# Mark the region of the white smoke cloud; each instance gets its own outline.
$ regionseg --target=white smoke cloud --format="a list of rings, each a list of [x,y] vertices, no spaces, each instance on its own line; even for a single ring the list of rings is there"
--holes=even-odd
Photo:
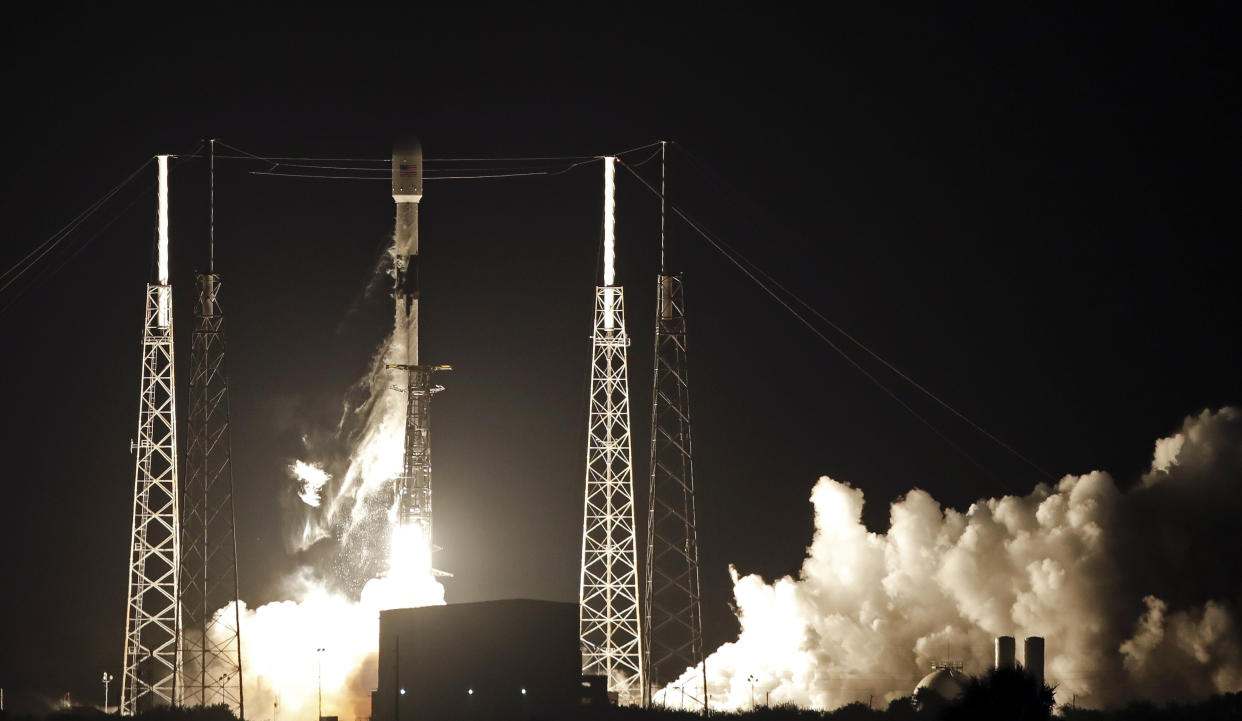
[[[298,497],[307,505],[316,508],[320,506],[320,496],[322,488],[332,477],[318,465],[299,460],[289,466],[289,471],[299,483]]]
[[[305,516],[294,546],[301,551],[326,538],[335,541],[339,553],[333,568],[303,568],[285,580],[285,599],[253,608],[241,604],[242,660],[248,717],[263,719],[286,719],[315,717],[321,688],[324,714],[353,718],[370,716],[370,692],[376,685],[379,610],[444,604],[444,587],[436,580],[428,559],[411,552],[413,544],[394,523],[396,498],[391,491],[392,479],[401,471],[406,412],[404,395],[393,390],[383,361],[393,339],[384,342],[361,386],[367,394],[363,404],[347,409],[337,430],[350,449],[345,471],[337,485],[323,462],[295,461],[288,470],[299,481],[298,496],[306,506],[318,510]],[[218,613],[230,619],[234,611],[230,605]]]
[[[298,719],[317,716],[319,691],[322,687],[323,714],[352,718],[370,716],[370,693],[376,684],[379,611],[384,609],[444,604],[444,589],[432,576],[397,573],[369,581],[357,600],[326,588],[323,583],[306,574],[292,580],[290,595],[297,599],[269,603],[254,609],[241,605],[242,657],[248,718]],[[231,605],[220,612],[232,615]]]
[[[1028,495],[979,500],[964,513],[941,507],[928,492],[914,489],[891,505],[889,530],[881,534],[867,531],[861,520],[863,491],[823,476],[811,492],[816,531],[799,575],[770,582],[732,569],[740,638],[719,648],[705,663],[712,708],[748,708],[753,688],[756,699],[827,709],[874,695],[887,700],[908,695],[933,662],[948,657],[964,663],[969,674],[988,669],[995,635],[1042,636],[1047,639],[1045,674],[1061,703],[1076,695],[1078,705],[1106,706],[1137,697],[1162,701],[1242,690],[1242,634],[1235,619],[1242,600],[1242,562],[1237,559],[1234,522],[1242,508],[1242,412],[1226,408],[1186,419],[1179,434],[1157,441],[1151,469],[1134,488],[1123,492],[1109,475],[1098,471],[1036,486]],[[690,669],[655,699],[663,704],[694,706],[702,698],[703,668]]]

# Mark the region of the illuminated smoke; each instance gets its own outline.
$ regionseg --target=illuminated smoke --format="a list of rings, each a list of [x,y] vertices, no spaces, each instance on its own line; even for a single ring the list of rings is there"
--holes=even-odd
[[[968,674],[988,669],[995,635],[1040,636],[1047,638],[1046,677],[1060,701],[1099,707],[1141,698],[1163,702],[1242,690],[1242,632],[1237,622],[1242,576],[1235,521],[1242,509],[1242,412],[1226,408],[1186,419],[1180,432],[1157,442],[1151,470],[1126,492],[1105,472],[1066,476],[1053,486],[1039,484],[1028,495],[979,500],[964,513],[942,507],[925,491],[914,489],[892,504],[887,533],[869,533],[861,521],[863,492],[824,476],[812,490],[816,532],[799,575],[770,582],[732,570],[740,635],[707,658],[707,674],[712,708],[749,708],[752,686],[757,700],[829,709],[873,695],[886,701],[908,695],[932,662],[948,656],[965,663]],[[702,693],[702,670],[694,668],[656,697],[656,702],[679,706],[685,686],[687,707]]]
[[[298,460],[293,464],[289,466],[289,471],[300,483],[298,494],[300,499],[310,507],[320,507],[320,493],[323,487],[331,477],[327,472],[317,465]]]
[[[288,469],[299,481],[297,492],[309,512],[296,545],[300,550],[329,539],[339,548],[334,568],[306,568],[285,581],[285,599],[252,609],[241,605],[242,651],[247,712],[251,718],[300,719],[317,715],[318,662],[322,662],[323,714],[352,718],[370,716],[370,693],[377,683],[378,612],[383,609],[444,604],[444,588],[430,572],[430,558],[412,558],[409,539],[398,537],[407,529],[397,529],[391,481],[401,468],[405,425],[405,396],[391,389],[381,365],[392,338],[386,340],[362,385],[366,398],[358,407],[347,407],[339,429],[351,449],[339,484],[318,462],[295,461]],[[219,612],[231,615],[231,607]]]
[[[242,647],[247,715],[251,718],[268,719],[277,699],[276,719],[302,719],[317,716],[319,661],[322,665],[323,714],[352,718],[370,716],[370,693],[377,683],[378,613],[382,609],[443,604],[444,588],[429,574],[418,575],[407,571],[368,581],[358,600],[327,589],[322,582],[306,577],[295,580],[289,594],[297,599],[266,604],[256,609],[241,607]],[[220,612],[231,614],[231,606]]]

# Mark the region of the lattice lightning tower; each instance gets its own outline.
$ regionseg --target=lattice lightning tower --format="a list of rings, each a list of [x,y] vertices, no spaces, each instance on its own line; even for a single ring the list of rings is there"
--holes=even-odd
[[[699,563],[697,540],[687,364],[687,342],[683,284],[681,275],[660,275],[655,342],[650,479],[644,595],[644,630],[646,669],[646,701],[650,703],[652,692],[703,661]]]
[[[606,676],[609,693],[615,693],[620,704],[641,704],[643,691],[642,640],[640,625],[628,388],[627,349],[629,342],[625,332],[623,289],[614,285],[615,233],[615,157],[605,157],[604,285],[596,288],[585,488],[584,524],[580,586],[580,636],[584,674]]]
[[[179,498],[177,476],[174,354],[171,292],[168,257],[168,156],[158,156],[158,284],[147,284],[137,438],[131,447],[136,453],[133,517],[128,575],[126,633],[120,710],[123,715],[131,715],[158,705],[174,705],[180,665],[178,642],[179,618]]]
[[[644,591],[644,704],[651,704],[652,691],[681,676],[685,669],[703,663],[703,653],[699,563],[695,514],[695,499],[692,453],[684,286],[680,274],[668,274],[665,265],[664,230],[664,183],[662,170],[661,195],[661,273],[658,279],[655,338],[646,557]],[[706,707],[705,690],[698,695],[685,693]]]
[[[182,646],[181,704],[185,706],[228,705],[239,718],[244,718],[237,559],[225,349],[224,317],[219,302],[220,276],[214,273],[214,166],[212,174],[212,226],[208,272],[195,274],[198,296],[194,306],[189,403],[189,441],[182,510],[181,642]]]

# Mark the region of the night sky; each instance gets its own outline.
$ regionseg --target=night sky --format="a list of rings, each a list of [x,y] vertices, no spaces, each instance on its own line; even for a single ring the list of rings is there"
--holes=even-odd
[[[705,622],[709,649],[734,637],[728,565],[772,577],[797,571],[812,533],[809,491],[824,473],[865,490],[870,528],[885,530],[888,503],[917,486],[963,511],[977,497],[1026,492],[1037,482],[1103,468],[1128,487],[1150,463],[1153,442],[1202,409],[1242,402],[1237,17],[1225,4],[859,11],[729,10],[707,3],[603,13],[604,8],[435,11],[197,9],[195,14],[113,7],[7,9],[3,35],[6,140],[0,264],[7,269],[154,153],[190,154],[207,136],[264,155],[387,158],[395,136],[415,131],[433,158],[604,154],[669,139],[669,197],[790,290],[1047,472],[1034,470],[857,353],[858,359],[964,451],[957,452],[892,401],[681,223],[669,223],[670,264],[686,274]],[[428,181],[421,210],[422,360],[454,365],[433,408],[438,566],[452,571],[447,600],[577,599],[592,288],[598,280],[602,172],[595,163],[556,177]],[[31,709],[66,692],[98,704],[102,670],[120,678],[144,284],[153,277],[153,166],[1,297],[4,539],[0,560],[0,683],[11,706]],[[224,278],[242,597],[252,605],[285,598],[279,581],[299,564],[285,543],[301,512],[286,466],[328,435],[391,322],[391,302],[374,270],[393,226],[393,203],[386,182],[306,180],[250,175],[264,165],[220,160],[216,176],[216,269]],[[624,171],[618,175],[618,279],[626,290],[637,489],[645,496],[659,203]],[[180,380],[188,380],[191,272],[207,265],[207,169],[201,159],[174,165],[172,235]]]

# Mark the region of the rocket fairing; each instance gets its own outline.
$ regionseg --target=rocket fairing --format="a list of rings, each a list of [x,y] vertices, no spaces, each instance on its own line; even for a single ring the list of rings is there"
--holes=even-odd
[[[415,137],[409,137],[398,142],[394,147],[392,162],[392,192],[394,201],[398,203],[409,202],[418,203],[422,198],[423,168],[423,155],[420,141]]]

